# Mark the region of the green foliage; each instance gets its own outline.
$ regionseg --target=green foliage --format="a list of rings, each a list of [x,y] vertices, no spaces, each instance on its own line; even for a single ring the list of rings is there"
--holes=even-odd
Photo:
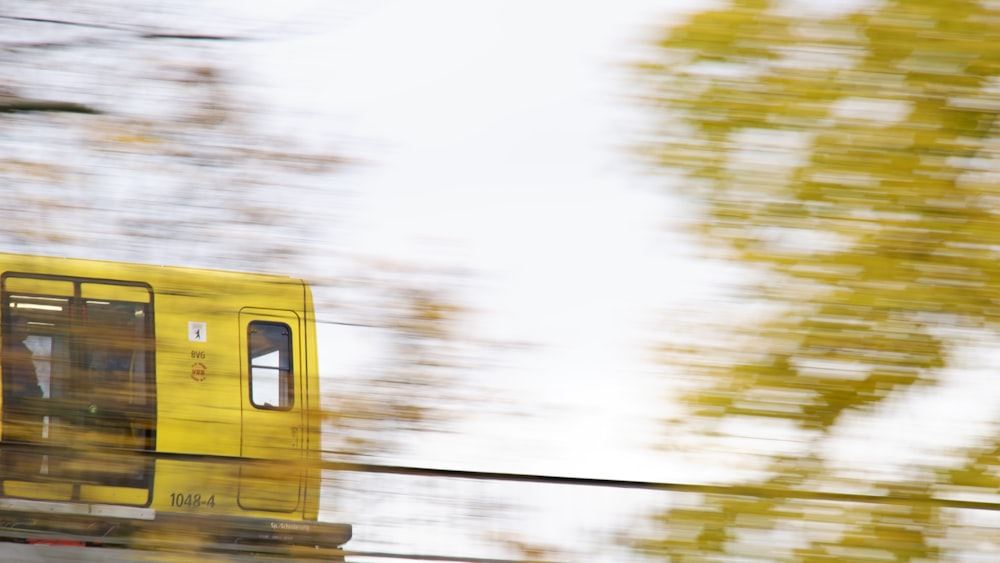
[[[793,463],[774,463],[768,468],[776,487],[830,487],[837,472],[824,461],[828,441],[847,412],[871,412],[888,398],[919,385],[932,385],[953,360],[955,327],[995,330],[1000,319],[1000,249],[997,114],[1000,104],[1000,12],[983,2],[922,0],[874,2],[847,14],[822,17],[763,0],[735,0],[724,8],[695,15],[686,24],[666,32],[656,59],[642,66],[649,100],[660,120],[643,150],[655,164],[683,173],[678,188],[704,210],[696,228],[703,239],[730,258],[764,271],[768,282],[752,294],[778,312],[754,325],[713,327],[718,338],[737,335],[744,346],[700,345],[672,358],[688,373],[700,376],[701,386],[685,398],[696,419],[789,421],[800,429],[804,454]],[[676,561],[715,560],[722,554],[805,561],[893,559],[900,562],[945,557],[937,542],[948,526],[940,510],[891,507],[800,507],[709,496],[699,508],[671,510],[660,516],[671,533],[645,547]],[[934,494],[949,484],[995,487],[996,449],[963,468],[940,472],[938,481],[907,484],[916,496]],[[763,527],[782,529],[808,548],[755,553],[741,531]],[[897,482],[876,485],[884,492],[903,485]],[[787,479],[804,468],[804,478]]]

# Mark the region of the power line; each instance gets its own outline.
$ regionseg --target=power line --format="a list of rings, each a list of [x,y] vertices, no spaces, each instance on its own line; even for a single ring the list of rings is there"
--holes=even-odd
[[[168,39],[191,40],[220,41],[231,41],[244,40],[245,38],[237,36],[193,33],[144,32],[134,28],[104,24],[47,18],[19,16],[0,15],[0,19],[30,23],[40,23],[109,31],[113,31],[135,35],[140,38],[147,39]],[[42,44],[48,47],[50,43]]]
[[[443,469],[408,466],[330,462],[321,462],[322,469],[368,473],[493,481],[520,482],[560,485],[647,490],[652,491],[764,498],[780,498],[818,501],[911,506],[977,510],[1000,511],[1000,502],[976,501],[897,493],[889,493],[884,495],[780,488],[766,485],[713,485],[575,477]]]
[[[99,24],[87,22],[80,22],[68,20],[64,20],[49,18],[30,17],[24,16],[18,16],[0,15],[0,19],[7,20],[31,23],[40,23],[78,27],[93,29],[98,29],[127,32],[134,32],[134,30],[122,27],[105,24]]]
[[[430,554],[408,554],[385,552],[376,552],[343,550],[343,554],[347,557],[359,557],[385,559],[396,559],[418,561],[427,561],[457,563],[542,563],[542,561],[517,559],[504,559],[463,556],[436,555]],[[544,563],[557,563],[559,562],[544,559]]]

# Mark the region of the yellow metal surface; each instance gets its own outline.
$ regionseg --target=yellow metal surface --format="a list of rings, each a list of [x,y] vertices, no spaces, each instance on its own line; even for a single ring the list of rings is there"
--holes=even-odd
[[[141,506],[147,504],[149,499],[149,493],[148,489],[142,488],[120,487],[95,485],[81,485],[79,495],[82,502],[88,503],[111,504],[120,504]]]
[[[28,498],[40,500],[55,500],[68,501],[72,499],[73,485],[69,483],[57,483],[35,482],[24,481],[8,479],[2,482],[4,495],[23,498]]]
[[[315,325],[310,293],[303,281],[279,276],[97,261],[0,254],[0,276],[4,276],[4,295],[66,296],[94,306],[107,302],[137,302],[137,314],[152,314],[152,353],[142,357],[153,365],[155,428],[148,429],[133,421],[112,433],[102,428],[80,428],[60,444],[83,451],[72,463],[100,464],[101,447],[133,449],[149,431],[155,431],[154,450],[145,457],[154,457],[151,493],[142,487],[79,483],[74,484],[9,480],[4,483],[5,496],[133,505],[147,502],[157,511],[315,519],[318,512],[318,472],[303,465],[305,461],[318,459],[319,435]],[[247,329],[253,319],[284,323],[292,330],[293,405],[285,410],[254,406],[248,384]],[[133,374],[138,368],[134,364],[121,366],[121,377],[95,392],[91,414],[100,415],[105,403],[117,393],[133,398],[144,383]],[[32,435],[44,435],[47,441],[71,434],[57,427],[53,416],[43,429],[32,427]],[[122,475],[143,470],[141,462],[122,463]],[[17,305],[40,308],[37,301]],[[0,321],[12,312],[0,309]],[[248,464],[247,457],[265,460]],[[11,427],[5,436],[17,435]],[[0,459],[6,452],[0,443]],[[70,467],[82,475],[83,468]]]

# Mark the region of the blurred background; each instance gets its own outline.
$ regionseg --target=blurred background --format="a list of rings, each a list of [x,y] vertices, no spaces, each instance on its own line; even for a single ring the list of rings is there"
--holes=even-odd
[[[474,472],[328,471],[321,517],[356,526],[348,560],[563,561],[989,561],[996,560],[1000,387],[992,382],[1000,298],[997,113],[1000,103],[1000,7],[994,2],[757,0],[607,3],[454,1],[88,2],[0,3],[0,251],[276,273],[309,280],[317,299],[327,461]]]

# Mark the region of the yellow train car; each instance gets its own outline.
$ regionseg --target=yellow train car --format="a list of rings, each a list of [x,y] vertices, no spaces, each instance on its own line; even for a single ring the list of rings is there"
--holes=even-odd
[[[310,289],[303,281],[279,276],[0,253],[0,519],[9,536],[23,540],[74,537],[85,543],[112,544],[124,538],[166,538],[171,530],[189,534],[183,542],[285,544],[338,548],[351,537],[350,525],[318,523],[320,417],[315,320]]]

